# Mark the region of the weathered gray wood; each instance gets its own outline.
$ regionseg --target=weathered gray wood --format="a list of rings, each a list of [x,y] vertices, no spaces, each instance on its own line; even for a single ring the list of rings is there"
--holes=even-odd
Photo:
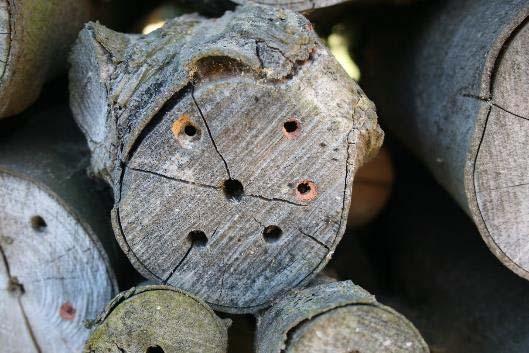
[[[89,0],[0,0],[0,118],[13,115],[22,111],[35,101],[39,95],[44,82],[66,66],[66,58],[68,51],[83,23],[89,20],[93,14],[93,2]]]
[[[24,123],[0,143],[0,341],[2,345],[1,351],[8,353],[69,353],[81,351],[89,332],[84,326],[84,321],[95,318],[115,293],[117,286],[111,263],[116,267],[118,258],[112,245],[113,236],[105,207],[106,201],[99,196],[98,190],[86,175],[89,154],[66,106],[46,110],[20,120]]]
[[[149,278],[181,288],[202,298],[217,309],[232,312],[253,312],[268,305],[270,301],[290,289],[308,282],[328,261],[344,231],[354,171],[378,150],[382,139],[373,105],[324,47],[305,18],[291,11],[259,6],[244,6],[218,19],[208,20],[195,16],[184,16],[170,21],[161,29],[144,36],[120,34],[96,24],[87,24],[74,48],[70,76],[71,106],[92,150],[92,171],[111,184],[115,194],[114,230],[122,247],[138,270]]]
[[[256,335],[256,353],[300,353],[304,352],[319,353],[345,353],[356,352],[369,353],[392,352],[430,352],[420,334],[410,322],[392,309],[377,302],[373,296],[349,281],[321,284],[291,293],[283,298],[259,317]]]
[[[409,168],[402,177],[406,181],[396,187],[394,206],[388,212],[388,247],[390,251],[386,256],[385,276],[392,285],[391,292],[399,297],[394,303],[391,297],[383,299],[413,321],[430,345],[432,353],[524,353],[529,351],[529,282],[517,276],[496,260],[483,243],[475,226],[435,182],[423,173],[414,178]],[[378,247],[381,243],[380,239],[374,242]]]
[[[529,278],[529,217],[529,156],[527,148],[529,141],[529,102],[526,98],[529,84],[527,52],[529,48],[529,27],[526,23],[529,12],[528,2],[514,0],[494,2],[482,0],[452,0],[439,5],[428,19],[426,25],[412,28],[413,37],[408,35],[403,38],[404,45],[397,44],[399,54],[403,54],[400,68],[385,70],[390,59],[388,52],[370,56],[384,59],[376,63],[377,59],[366,62],[366,84],[379,103],[386,125],[394,132],[423,159],[442,185],[446,187],[476,223],[484,240],[495,255],[508,267],[522,277]]]
[[[106,309],[98,319],[83,352],[90,353],[171,353],[175,352],[198,353],[225,353],[227,348],[227,328],[230,321],[223,321],[204,303],[199,299],[187,293],[172,287],[148,285],[131,289],[121,293],[109,303]]]

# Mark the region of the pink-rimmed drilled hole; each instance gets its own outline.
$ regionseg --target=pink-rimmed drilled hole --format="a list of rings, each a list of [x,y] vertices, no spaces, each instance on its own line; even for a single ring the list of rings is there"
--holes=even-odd
[[[301,123],[298,119],[294,118],[292,118],[283,123],[283,132],[284,136],[288,139],[295,139],[300,136],[301,132]]]
[[[302,201],[310,201],[316,198],[316,197],[318,193],[317,186],[313,181],[309,180],[303,180],[298,183],[295,190],[296,198]]]
[[[64,302],[66,303],[62,304],[59,310],[60,317],[64,320],[70,321],[74,320],[76,312],[76,310],[70,302]]]

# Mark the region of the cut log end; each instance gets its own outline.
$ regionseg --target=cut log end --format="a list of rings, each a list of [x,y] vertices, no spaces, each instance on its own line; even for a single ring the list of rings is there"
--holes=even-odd
[[[377,124],[374,106],[329,54],[304,17],[288,10],[257,6],[243,6],[214,21],[188,15],[170,21],[161,29],[141,38],[115,33],[93,23],[84,30],[72,56],[72,78],[81,78],[85,72],[93,72],[94,89],[86,90],[82,80],[71,80],[72,107],[89,140],[95,174],[105,175],[114,188],[117,202],[113,214],[114,229],[123,248],[137,268],[148,277],[183,289],[199,296],[219,310],[234,312],[254,312],[268,305],[275,297],[310,280],[328,261],[344,231],[354,172],[363,161],[379,149],[382,134]],[[153,54],[171,63],[156,70],[142,59]],[[102,46],[112,54],[100,55]]]
[[[24,178],[0,171],[0,279],[2,287],[0,291],[0,321],[8,326],[10,330],[0,330],[0,338],[3,353],[26,353],[47,352],[68,353],[81,350],[90,331],[84,327],[84,320],[94,320],[116,289],[115,280],[106,258],[101,255],[101,246],[94,243],[94,238],[64,206],[56,197],[45,189]]]
[[[10,18],[8,5],[7,0],[0,0],[0,84],[1,84],[7,62],[9,56],[10,42]]]
[[[272,6],[287,8],[295,11],[304,12],[331,6],[350,1],[351,0],[303,0],[299,1],[287,0],[232,0],[238,4],[256,4]]]
[[[467,179],[467,189],[471,199],[469,203],[473,216],[489,246],[504,263],[518,274],[529,279],[529,248],[527,240],[529,233],[529,176],[529,155],[526,150],[529,145],[529,103],[525,97],[529,87],[529,65],[527,61],[527,50],[529,50],[529,25],[523,23],[505,43],[496,64],[491,85],[491,98],[483,101],[487,108],[482,110],[481,123],[477,124],[478,128],[475,134],[474,149],[475,157],[471,162],[467,172],[471,179]]]
[[[292,294],[280,301],[260,318],[257,333],[257,353],[277,353],[281,352],[296,353],[348,353],[355,352],[368,353],[389,352],[394,353],[401,352],[426,353],[429,349],[420,334],[408,320],[393,310],[376,302],[376,300],[366,292],[348,282],[322,284]]]
[[[227,324],[217,317],[214,312],[201,301],[185,293],[170,287],[162,286],[146,286],[132,289],[117,296],[109,305],[101,317],[87,342],[85,349],[85,353],[162,353],[179,352],[202,353],[225,353],[227,348]]]

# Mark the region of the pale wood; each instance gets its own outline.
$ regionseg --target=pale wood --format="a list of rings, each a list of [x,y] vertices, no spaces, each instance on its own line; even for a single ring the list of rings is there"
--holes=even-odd
[[[93,2],[89,0],[1,0],[0,6],[0,118],[13,115],[22,111],[34,102],[37,98],[45,81],[66,67],[66,58],[68,51],[83,23],[89,20],[93,14]]]
[[[187,293],[172,287],[148,285],[131,289],[118,295],[107,307],[97,321],[84,349],[85,353],[174,353],[178,352],[195,353],[225,353],[227,348],[227,328],[230,321],[223,321],[201,300]]]
[[[348,217],[348,227],[359,227],[365,225],[374,220],[385,207],[391,195],[394,178],[394,171],[391,156],[388,149],[383,146],[377,156],[360,168],[355,175],[351,200],[351,205]]]
[[[364,353],[397,352],[429,352],[428,347],[415,327],[405,318],[392,309],[377,302],[373,296],[349,281],[321,284],[291,293],[279,301],[271,308],[259,317],[256,335],[256,353],[300,353],[304,352],[319,353],[341,353],[360,352]]]
[[[115,251],[111,244],[112,236],[104,201],[98,195],[97,190],[86,175],[87,151],[67,109],[63,107],[51,109],[32,116],[14,133],[3,140],[0,146],[0,331],[1,352],[9,353],[69,353],[81,351],[89,332],[84,325],[84,320],[94,320],[115,293],[117,286],[111,263],[117,265]]]
[[[305,18],[290,11],[258,6],[244,6],[218,19],[208,20],[195,16],[184,16],[170,21],[161,29],[142,37],[117,33],[97,24],[87,24],[74,48],[70,76],[71,106],[92,150],[92,171],[112,185],[116,202],[113,214],[114,230],[122,247],[138,270],[149,278],[181,288],[202,298],[217,309],[232,312],[252,312],[269,305],[270,301],[291,288],[307,283],[329,260],[344,231],[354,171],[378,151],[382,138],[373,105],[324,47]],[[224,181],[239,180],[244,189],[239,197],[227,198]],[[299,184],[312,187],[303,196],[297,190]],[[298,130],[288,133],[283,126],[288,122]],[[185,128],[192,126],[193,136],[187,136]]]
[[[522,277],[529,278],[529,219],[529,156],[526,151],[529,140],[529,103],[525,97],[529,84],[527,52],[529,46],[528,5],[526,1],[451,0],[434,8],[427,25],[412,28],[413,37],[406,35],[399,50],[402,65],[395,70],[386,70],[387,60],[369,65],[373,76],[367,75],[367,86],[379,86],[369,92],[376,96],[388,127],[422,158],[437,178],[474,220],[491,251],[508,267]],[[387,53],[376,57],[388,58]],[[376,83],[390,81],[384,86]],[[376,78],[377,66],[381,74]]]

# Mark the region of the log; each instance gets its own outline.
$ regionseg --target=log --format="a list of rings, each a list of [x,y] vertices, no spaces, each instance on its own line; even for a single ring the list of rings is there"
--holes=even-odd
[[[363,74],[367,90],[376,100],[388,129],[395,134],[423,160],[435,176],[472,218],[491,251],[508,267],[520,276],[529,279],[529,243],[526,238],[529,233],[529,156],[526,152],[529,141],[529,103],[524,97],[529,81],[526,55],[529,44],[529,27],[526,20],[529,14],[529,6],[526,1],[513,0],[494,2],[483,0],[450,0],[430,8],[430,14],[423,13],[424,23],[405,29],[400,41],[394,41],[394,46],[373,45],[367,52]],[[371,43],[377,43],[376,36]]]
[[[428,347],[415,327],[404,317],[392,309],[377,302],[375,298],[367,292],[349,281],[342,282],[326,283],[293,292],[283,298],[259,317],[256,334],[256,353],[287,353],[304,352],[319,353],[323,352],[342,353],[359,352],[366,353],[395,352],[429,352]]]
[[[67,53],[82,25],[92,17],[95,12],[91,0],[48,0],[44,2],[37,0],[0,0],[0,103],[0,118],[16,114],[24,110],[36,100],[39,95],[45,81],[58,73],[66,64]]]
[[[387,222],[389,231],[387,235],[389,252],[384,257],[389,260],[385,267],[393,295],[398,295],[398,301],[393,302],[393,298],[388,297],[384,300],[390,303],[414,322],[430,345],[432,353],[496,353],[501,352],[524,353],[529,351],[529,283],[513,273],[496,260],[479,237],[478,231],[471,221],[442,189],[425,172],[413,179],[409,168],[403,176],[403,183],[396,186],[394,207],[389,209]],[[380,247],[382,239],[374,239],[373,243]]]
[[[108,216],[108,198],[100,196],[94,182],[87,177],[88,149],[66,106],[55,106],[20,117],[21,124],[3,138],[0,147],[0,338],[3,353],[65,353],[80,352],[89,333],[84,326],[84,320],[94,319],[116,292],[117,283],[113,268],[120,264]]]
[[[122,248],[136,268],[148,278],[183,289],[200,297],[217,310],[236,313],[252,313],[264,307],[287,290],[305,284],[327,263],[344,232],[355,170],[378,151],[383,135],[377,124],[374,106],[327,51],[305,18],[291,11],[259,6],[244,6],[217,19],[209,20],[193,15],[182,16],[166,23],[164,27],[144,36],[117,33],[95,23],[87,24],[74,47],[70,77],[70,103],[77,121],[87,138],[92,153],[91,170],[109,183],[114,191],[115,205],[112,214],[114,231]]]
[[[168,353],[175,352],[198,353],[226,353],[227,345],[227,329],[229,325],[229,320],[223,321],[201,300],[183,291],[167,286],[148,285],[134,288],[121,293],[112,300],[98,319],[84,349],[84,353]]]

